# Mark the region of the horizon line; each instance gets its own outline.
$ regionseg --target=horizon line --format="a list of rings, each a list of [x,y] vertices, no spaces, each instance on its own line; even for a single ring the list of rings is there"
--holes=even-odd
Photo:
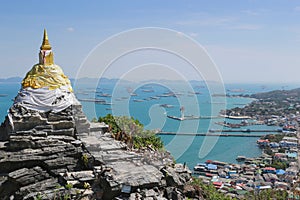
[[[75,78],[71,77],[70,80],[74,80],[91,79],[96,79],[100,80],[101,79],[116,80],[120,80],[130,82],[138,83],[150,81],[168,81],[172,82],[181,81],[186,81],[184,80],[166,79],[154,79],[136,80],[130,80],[117,78],[111,77],[103,77],[99,78],[93,77],[87,77]],[[231,80],[223,80],[223,83],[228,84],[300,84],[300,81],[281,82],[277,81],[254,81],[256,82],[249,81]],[[0,83],[2,83],[1,79],[3,80],[14,79],[20,79],[22,80],[23,78],[19,76],[13,76],[9,77],[3,78],[0,77]],[[187,81],[192,82],[192,81],[199,82],[216,82],[218,81],[210,80],[203,80],[187,79]]]

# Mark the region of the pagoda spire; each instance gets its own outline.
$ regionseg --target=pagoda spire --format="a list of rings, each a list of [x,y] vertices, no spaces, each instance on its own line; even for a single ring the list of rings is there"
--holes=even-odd
[[[50,65],[54,64],[53,59],[53,55],[52,48],[50,44],[48,39],[48,35],[46,29],[44,29],[44,32],[42,44],[40,48],[39,59],[39,63],[45,65]]]
[[[40,48],[42,50],[51,50],[51,46],[49,42],[47,32],[45,28],[44,30],[44,34],[42,44]]]

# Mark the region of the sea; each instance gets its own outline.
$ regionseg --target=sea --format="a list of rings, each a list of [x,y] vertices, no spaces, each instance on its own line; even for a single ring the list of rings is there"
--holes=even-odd
[[[159,135],[164,143],[165,147],[174,157],[177,162],[185,163],[191,168],[200,163],[210,160],[215,160],[232,163],[237,163],[236,156],[256,157],[261,155],[261,150],[256,143],[259,137],[238,137],[198,136],[192,133],[204,133],[216,131],[222,129],[227,129],[215,123],[219,122],[241,123],[241,120],[230,120],[217,117],[222,109],[244,106],[255,100],[250,98],[241,97],[240,94],[250,94],[275,90],[291,89],[299,87],[299,84],[224,84],[224,91],[231,96],[225,96],[224,93],[213,93],[207,82],[196,81],[185,83],[174,81],[157,81],[133,82],[107,79],[98,81],[91,79],[86,79],[83,81],[72,81],[74,92],[77,98],[81,102],[84,112],[89,120],[94,120],[100,117],[108,114],[112,114],[116,116],[126,115],[137,119],[144,125],[145,129],[154,130],[157,132],[169,132],[174,134],[170,135]],[[0,122],[4,120],[8,110],[13,103],[13,99],[18,93],[21,87],[20,83],[9,82],[0,82]],[[251,129],[272,130],[276,130],[280,127],[261,125],[243,126],[241,130]],[[197,118],[181,121],[167,117],[170,116],[181,117],[182,114],[188,118]],[[256,134],[258,133],[240,131],[232,134]],[[268,134],[266,131],[258,134]],[[203,117],[199,119],[196,117]]]

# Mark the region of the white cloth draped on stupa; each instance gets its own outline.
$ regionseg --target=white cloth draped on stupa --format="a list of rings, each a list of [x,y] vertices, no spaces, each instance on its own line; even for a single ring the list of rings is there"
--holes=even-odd
[[[41,112],[45,112],[52,111],[56,113],[61,111],[72,105],[77,104],[79,104],[73,93],[68,90],[70,88],[67,86],[63,86],[59,88],[58,89],[50,90],[46,87],[37,89],[30,88],[30,87],[23,89],[20,90],[18,95],[15,100],[14,104],[23,106],[24,107],[28,109],[37,111]]]
[[[20,105],[28,109],[37,111],[42,112],[46,112],[51,111],[56,113],[61,111],[67,108],[72,105],[76,105],[80,104],[76,98],[73,92],[70,81],[67,76],[65,76],[62,70],[59,66],[54,64],[53,59],[53,53],[51,47],[49,43],[47,34],[45,29],[42,45],[40,49],[39,58],[39,63],[33,66],[32,68],[26,75],[22,82],[22,87],[14,101],[14,105]]]

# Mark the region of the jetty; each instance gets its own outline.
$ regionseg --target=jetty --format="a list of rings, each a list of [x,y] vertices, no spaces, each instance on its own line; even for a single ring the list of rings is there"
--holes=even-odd
[[[180,121],[189,120],[205,119],[211,119],[222,118],[224,117],[218,116],[194,116],[194,115],[179,117],[175,116],[167,115],[168,118]]]
[[[222,137],[260,137],[264,135],[262,134],[230,134],[214,133],[189,133],[177,132],[179,133],[175,132],[158,132],[157,135],[176,135],[193,136],[205,136]]]
[[[262,132],[275,133],[282,132],[282,130],[280,129],[274,129],[276,130],[268,129],[263,129],[265,130],[261,129],[211,129],[208,131],[213,133],[214,132],[248,132],[246,133],[255,132]]]
[[[240,116],[226,115],[220,115],[220,117],[225,118],[236,120],[244,120],[251,119],[251,117],[249,116]]]

